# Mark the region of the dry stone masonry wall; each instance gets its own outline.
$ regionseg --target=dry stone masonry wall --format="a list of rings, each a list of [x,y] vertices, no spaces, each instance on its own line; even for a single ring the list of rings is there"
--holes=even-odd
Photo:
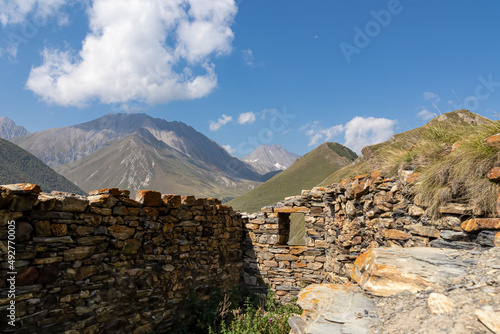
[[[308,284],[322,281],[325,276],[326,248],[327,250],[325,223],[330,219],[331,215],[325,206],[322,191],[303,191],[301,196],[290,197],[276,205],[263,208],[261,213],[243,216],[246,236],[244,246],[244,267],[243,277],[246,285],[251,288],[270,287],[282,301],[288,301],[297,295],[301,288]],[[290,215],[303,215],[305,227],[305,245],[301,246],[289,245],[290,237]]]
[[[0,309],[2,313],[2,327],[6,322],[6,313],[12,299],[7,296],[9,272],[16,271],[15,288],[15,301],[16,326],[4,326],[3,330],[8,333],[159,333],[166,333],[183,322],[189,313],[186,309],[188,300],[194,295],[200,300],[206,300],[216,289],[227,290],[238,285],[242,264],[242,225],[240,215],[213,198],[206,199],[189,196],[165,195],[152,191],[139,191],[135,200],[129,198],[129,192],[116,189],[104,189],[92,192],[88,197],[56,192],[45,194],[35,184],[0,186],[0,247],[2,255],[2,266],[0,270]],[[7,232],[11,221],[15,221],[15,270],[10,270],[7,258]]]
[[[412,197],[408,187],[419,179],[418,173],[404,172],[396,179],[385,178],[379,170],[328,186],[302,191],[301,195],[290,197],[257,213],[241,215],[213,198],[205,199],[189,196],[165,195],[152,191],[139,191],[134,199],[130,199],[128,190],[102,189],[84,197],[58,192],[47,194],[34,184],[0,186],[0,246],[2,257],[0,273],[0,311],[7,314],[11,299],[9,295],[8,233],[11,222],[15,222],[16,319],[17,327],[9,327],[7,332],[66,333],[167,333],[189,318],[188,302],[194,294],[200,300],[206,300],[218,288],[224,292],[238,286],[241,278],[246,286],[257,291],[273,290],[281,301],[287,301],[296,297],[304,286],[313,283],[348,283],[352,280],[360,281],[362,264],[372,258],[366,251],[381,247],[402,248],[426,247],[481,250],[500,245],[500,218],[485,217],[477,209],[453,202],[440,208],[442,218],[431,219],[427,208]],[[301,217],[303,235],[297,238],[296,216]]]
[[[287,198],[273,206],[265,207],[260,213],[243,216],[246,229],[244,260],[244,277],[246,285],[257,288],[269,286],[284,302],[296,296],[301,288],[310,283],[331,282],[345,284],[351,279],[354,261],[366,250],[381,247],[430,247],[460,249],[483,249],[500,245],[500,218],[485,218],[480,211],[464,204],[450,203],[440,208],[442,218],[432,220],[426,207],[415,201],[409,190],[409,186],[418,180],[419,173],[402,172],[399,178],[393,179],[385,178],[380,170],[372,173],[351,178],[324,188],[320,187],[302,191],[302,195]],[[306,243],[303,247],[286,245],[289,235],[288,215],[301,212],[305,217]]]

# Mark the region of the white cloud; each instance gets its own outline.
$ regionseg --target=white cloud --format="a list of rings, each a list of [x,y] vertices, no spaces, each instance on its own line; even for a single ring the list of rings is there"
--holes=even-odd
[[[245,124],[251,124],[255,122],[256,118],[256,116],[254,112],[250,111],[249,112],[243,113],[240,114],[238,120],[238,124],[242,125]]]
[[[218,118],[217,122],[215,121],[210,121],[209,128],[211,131],[215,131],[219,130],[222,126],[233,120],[231,116],[228,116],[224,114],[222,114],[221,117]]]
[[[59,12],[59,9],[67,2],[64,0],[0,0],[0,22],[4,27],[8,25],[24,23],[29,15],[33,13],[33,24],[38,26],[43,25],[49,16],[58,15],[59,17],[59,23],[62,24],[67,21],[67,16]]]
[[[360,154],[363,147],[379,143],[389,139],[394,133],[393,128],[397,121],[383,118],[368,117],[368,118],[356,116],[344,126],[345,134],[345,141],[344,145],[350,148],[359,154]]]
[[[324,129],[320,127],[318,122],[314,122],[305,125],[299,129],[304,131],[307,136],[309,136],[309,141],[308,146],[312,146],[317,145],[320,141],[325,142],[330,141],[336,136],[340,134],[344,131],[344,125],[337,125]]]
[[[251,66],[255,65],[254,64],[255,59],[253,55],[253,53],[251,49],[245,49],[247,50],[242,50],[242,57],[246,65]]]
[[[426,101],[430,101],[436,103],[440,101],[440,99],[439,95],[436,94],[431,92],[424,92],[423,95],[423,99]]]
[[[222,145],[223,148],[230,154],[234,153],[236,150],[236,149],[231,147],[231,145]]]
[[[382,142],[390,138],[394,133],[393,128],[396,121],[383,118],[378,118],[370,117],[366,118],[357,116],[344,125],[337,125],[327,128],[320,127],[318,122],[310,123],[300,128],[309,138],[309,146],[317,145],[321,142],[331,141],[337,136],[344,134],[344,145],[350,148],[359,154],[364,146],[370,145]]]
[[[43,53],[43,64],[32,69],[26,86],[47,102],[67,106],[83,106],[93,101],[109,104],[136,101],[152,104],[164,103],[174,100],[184,100],[204,97],[217,87],[217,79],[211,57],[231,53],[234,34],[231,28],[237,8],[233,0],[128,0],[126,6],[119,0],[94,0],[88,11],[90,31],[83,42],[82,48],[76,57],[70,51],[46,49]]]
[[[419,117],[423,120],[428,120],[438,116],[434,113],[429,112],[429,110],[425,109],[421,111],[416,115]]]

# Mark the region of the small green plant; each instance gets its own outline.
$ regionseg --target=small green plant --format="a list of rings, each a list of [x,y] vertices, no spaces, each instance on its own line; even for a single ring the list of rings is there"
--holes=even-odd
[[[227,306],[221,305],[220,309],[222,321],[219,329],[209,328],[209,334],[288,334],[290,330],[288,323],[288,317],[302,313],[301,310],[293,301],[287,304],[282,304],[277,301],[273,292],[269,291],[267,295],[265,301],[258,303],[252,302],[250,298],[246,298],[242,308],[240,307],[231,309],[230,312],[231,317],[227,317]]]

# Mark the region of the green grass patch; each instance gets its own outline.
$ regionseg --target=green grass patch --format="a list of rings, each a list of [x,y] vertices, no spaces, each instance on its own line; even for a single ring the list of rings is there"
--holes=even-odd
[[[252,302],[250,298],[246,299],[243,307],[233,308],[224,299],[219,306],[219,312],[221,320],[219,328],[209,328],[209,334],[287,334],[291,331],[288,322],[288,317],[301,314],[301,309],[293,302],[286,304],[279,303],[275,298],[274,293],[269,292],[266,297],[265,301],[257,303]]]

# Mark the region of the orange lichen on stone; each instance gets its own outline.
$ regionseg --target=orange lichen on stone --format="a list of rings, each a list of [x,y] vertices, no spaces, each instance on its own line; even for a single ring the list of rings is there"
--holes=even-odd
[[[408,184],[413,184],[417,182],[421,176],[421,173],[419,172],[414,172],[410,174],[406,177],[406,182],[410,183]]]
[[[370,178],[373,179],[378,179],[383,177],[383,174],[381,170],[375,170],[370,173]]]
[[[399,230],[390,229],[388,230],[384,230],[382,233],[383,236],[388,239],[403,240],[407,240],[409,239],[409,235],[408,234],[404,232]]]
[[[7,188],[11,190],[15,193],[19,192],[28,193],[33,193],[37,194],[41,192],[43,192],[42,191],[40,186],[36,184],[26,183],[18,183],[20,184],[16,184],[2,185],[2,187]]]
[[[361,174],[363,175],[358,175],[353,177],[352,180],[357,180],[366,178],[369,174]]]
[[[485,142],[491,146],[496,147],[500,147],[500,133],[498,133],[494,135],[485,139]]]
[[[357,199],[368,193],[369,189],[369,183],[367,182],[362,182],[353,187],[353,188],[351,191],[351,192],[356,199]]]
[[[304,213],[309,211],[310,210],[306,207],[297,207],[283,206],[285,207],[275,208],[274,209],[274,213],[293,213],[300,212]]]
[[[496,182],[500,182],[500,167],[493,167],[492,170],[491,168],[487,174],[488,179],[491,181]]]
[[[347,184],[351,182],[351,179],[344,179],[339,183],[339,187],[342,188],[346,186]]]
[[[500,230],[500,218],[473,218],[475,219],[470,219],[462,223],[461,226],[462,229],[467,232],[474,232],[483,230],[488,229],[495,229]]]
[[[103,195],[108,194],[114,196],[120,196],[122,192],[122,191],[117,188],[104,188],[102,189],[96,190],[89,192],[90,197],[91,196],[96,195]]]
[[[494,246],[496,247],[500,247],[500,232],[499,232],[497,233],[496,234],[494,240]]]
[[[162,200],[162,196],[160,192],[149,190],[140,190],[136,193],[136,197],[135,200],[140,203],[141,203],[145,206],[155,206],[155,207],[159,206],[163,203]]]

